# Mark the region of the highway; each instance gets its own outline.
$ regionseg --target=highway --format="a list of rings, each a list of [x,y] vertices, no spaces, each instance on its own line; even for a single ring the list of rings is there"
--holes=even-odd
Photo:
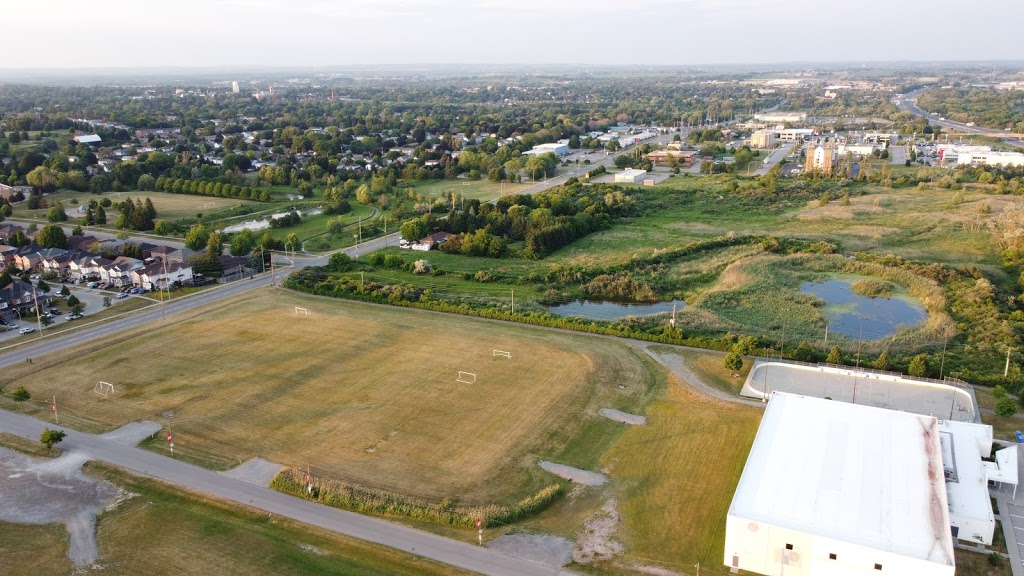
[[[919,89],[904,95],[899,101],[899,108],[921,117],[927,118],[931,124],[936,125],[957,133],[972,134],[998,138],[1009,144],[1024,147],[1024,140],[1017,134],[1009,134],[1003,131],[975,126],[967,126],[966,124],[934,116],[917,106],[917,98],[924,89]]]
[[[104,462],[146,476],[162,480],[198,492],[363,540],[383,545],[478,573],[497,576],[568,575],[567,571],[516,558],[485,548],[457,541],[377,518],[326,506],[288,495],[229,476],[192,465],[115,441],[70,429],[63,429],[68,435],[60,445],[65,453],[80,453],[90,459]],[[0,432],[5,432],[35,441],[50,424],[30,417],[0,410]]]

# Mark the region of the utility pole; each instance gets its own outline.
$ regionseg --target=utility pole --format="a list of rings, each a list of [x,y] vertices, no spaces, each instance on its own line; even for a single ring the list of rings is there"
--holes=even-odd
[[[514,316],[514,289],[511,289],[511,312]]]
[[[53,396],[52,405],[52,409],[55,419],[55,423],[59,425],[59,420],[57,410],[55,395]]]
[[[946,353],[948,342],[948,335],[944,341],[944,345],[940,363],[940,380],[942,380],[944,376],[944,358]]]
[[[1005,366],[1004,371],[1004,379],[1008,377],[1008,373],[1010,365],[1011,354],[1012,348],[1008,346],[1007,353],[1007,357]]]
[[[364,272],[360,271],[360,293],[364,293]]]
[[[37,316],[37,323],[38,329],[40,333],[40,339],[42,336],[42,332],[41,317],[38,302],[37,296],[36,287],[33,286],[33,298]]]
[[[827,349],[827,345],[829,332],[829,328],[828,324],[826,324],[824,342],[824,348]]]
[[[276,286],[275,269],[274,261],[273,256],[273,251],[270,251],[270,258],[272,277],[272,286]]]

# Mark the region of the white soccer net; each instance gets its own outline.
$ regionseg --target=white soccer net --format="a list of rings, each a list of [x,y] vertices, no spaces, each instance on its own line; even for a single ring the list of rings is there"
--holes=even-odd
[[[308,309],[300,307],[295,307],[295,315],[298,316],[310,316],[310,313]]]
[[[512,356],[511,352],[507,351],[498,350],[494,349],[492,353],[493,358],[494,357],[499,357],[512,358]]]
[[[474,373],[459,371],[457,381],[463,383],[471,384],[476,382],[477,375]]]
[[[100,381],[96,383],[93,391],[98,394],[105,396],[109,396],[115,392],[113,384],[104,381]]]

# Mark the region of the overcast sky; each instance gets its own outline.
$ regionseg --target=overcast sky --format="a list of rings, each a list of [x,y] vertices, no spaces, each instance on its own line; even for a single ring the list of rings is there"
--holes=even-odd
[[[1024,47],[1015,30],[1024,19],[1024,0],[735,0],[123,0],[17,0],[0,6],[6,57],[0,63],[0,68],[134,67],[145,66],[300,66],[433,63],[701,64],[815,61],[965,60],[1024,59]]]

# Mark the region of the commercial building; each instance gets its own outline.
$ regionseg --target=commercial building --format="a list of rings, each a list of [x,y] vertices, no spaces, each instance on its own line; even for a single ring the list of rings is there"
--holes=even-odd
[[[758,130],[752,133],[750,141],[752,148],[756,148],[765,149],[773,147],[775,144],[775,135],[773,132],[766,130]]]
[[[727,516],[724,561],[729,568],[768,575],[807,576],[815,574],[949,576],[954,575],[954,555],[947,496],[943,480],[939,422],[934,417],[775,392],[766,409]]]
[[[239,84],[237,81],[233,81],[232,84],[232,93],[237,94],[241,91],[240,90]]]
[[[754,120],[756,121],[768,123],[801,123],[806,121],[807,117],[807,113],[791,112],[774,112],[770,113],[754,114]]]
[[[951,144],[941,144],[936,146],[940,162],[951,164],[976,166],[980,165],[999,166],[1024,166],[1024,154],[1017,152],[994,151],[988,146],[975,146]]]
[[[835,144],[831,142],[826,142],[819,144],[812,143],[808,145],[806,156],[806,160],[804,168],[805,172],[815,170],[827,174],[831,174],[837,157]]]
[[[554,143],[550,143],[538,144],[525,154],[532,155],[541,155],[549,153],[553,153],[557,156],[565,156],[569,154],[568,140],[561,140]]]
[[[848,153],[858,156],[868,156],[872,154],[877,150],[882,149],[878,146],[870,143],[840,143],[836,148],[838,155],[843,156]]]
[[[654,165],[670,165],[673,159],[682,167],[691,165],[698,152],[694,150],[676,150],[666,149],[668,150],[652,151],[647,156],[649,161]]]
[[[816,130],[810,129],[781,129],[779,130],[775,130],[775,136],[778,140],[786,142],[794,142],[806,140],[818,134]]]
[[[631,169],[626,169],[614,175],[614,182],[619,183],[637,183],[642,182],[647,174],[646,170]]]

